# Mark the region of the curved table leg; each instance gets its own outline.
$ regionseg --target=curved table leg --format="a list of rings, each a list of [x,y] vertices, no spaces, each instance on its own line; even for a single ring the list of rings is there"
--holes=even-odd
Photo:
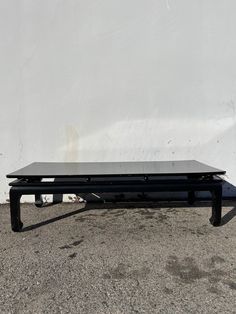
[[[23,224],[21,220],[20,209],[20,201],[21,195],[15,188],[11,188],[10,191],[10,205],[11,223],[11,227],[14,232],[18,232],[22,230]]]
[[[222,204],[222,185],[219,185],[211,191],[212,197],[212,215],[210,219],[211,224],[214,226],[219,226],[221,223]]]

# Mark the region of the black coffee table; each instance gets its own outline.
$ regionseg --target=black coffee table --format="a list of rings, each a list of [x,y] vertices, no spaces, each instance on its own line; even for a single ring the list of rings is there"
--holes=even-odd
[[[23,224],[20,217],[20,199],[22,195],[35,195],[35,205],[39,207],[43,205],[42,194],[53,194],[53,202],[57,203],[62,201],[62,195],[67,194],[115,192],[147,192],[170,191],[188,191],[188,204],[193,204],[195,200],[195,191],[210,191],[212,195],[212,215],[209,221],[215,226],[220,225],[221,221],[222,185],[223,181],[218,175],[225,175],[225,171],[214,168],[194,160],[185,160],[183,161],[158,161],[136,162],[110,162],[66,163],[44,162],[36,162],[7,175],[7,178],[17,178],[10,184],[10,199],[11,221],[12,230],[17,232],[22,230]]]

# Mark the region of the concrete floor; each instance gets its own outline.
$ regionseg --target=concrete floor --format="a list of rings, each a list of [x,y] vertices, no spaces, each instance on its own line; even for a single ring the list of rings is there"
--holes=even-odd
[[[236,202],[226,202],[223,211],[223,224],[220,228],[209,225],[210,203],[199,203],[194,207],[186,207],[186,204],[169,203],[161,204],[113,204],[87,205],[88,210],[83,211],[83,204],[61,204],[50,207],[37,208],[30,204],[22,204],[22,216],[25,228],[23,233],[11,233],[9,222],[9,205],[0,205],[0,313],[87,313],[91,314],[126,313],[236,313],[236,216]]]

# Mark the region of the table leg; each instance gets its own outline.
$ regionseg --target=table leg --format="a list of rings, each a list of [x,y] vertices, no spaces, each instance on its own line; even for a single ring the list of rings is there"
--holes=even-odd
[[[53,194],[53,204],[57,204],[62,202],[63,200],[63,194]]]
[[[10,205],[11,223],[12,231],[17,232],[21,231],[23,224],[21,221],[20,212],[20,202],[21,194],[18,192],[13,188],[11,188],[10,191]]]
[[[43,199],[41,194],[37,193],[35,195],[35,206],[38,207],[42,207],[43,205]],[[41,182],[41,178],[34,181],[38,182]]]
[[[195,192],[194,190],[190,190],[189,192],[188,190],[188,203],[189,205],[193,205],[195,203],[196,197]],[[187,176],[188,180],[195,179],[198,177],[191,175],[189,175]]]
[[[188,194],[188,203],[189,205],[193,205],[194,204],[196,199],[195,195],[195,191],[189,191]]]
[[[221,223],[222,204],[222,187],[221,185],[211,191],[212,197],[212,215],[210,219],[211,224],[214,226],[219,226]]]
[[[53,194],[53,204],[55,204],[62,203],[63,199],[63,194]],[[55,178],[54,181],[55,182],[59,181],[60,183],[61,179],[62,178]]]
[[[42,207],[44,203],[43,204],[43,199],[41,194],[36,193],[35,196],[35,206],[38,207]],[[53,194],[53,200],[52,204],[57,204],[62,202],[63,200],[63,194]],[[54,181],[58,181],[56,178]],[[38,180],[40,182],[41,180],[42,179]]]
[[[43,199],[41,194],[35,194],[35,206],[38,207],[42,207],[43,205]]]

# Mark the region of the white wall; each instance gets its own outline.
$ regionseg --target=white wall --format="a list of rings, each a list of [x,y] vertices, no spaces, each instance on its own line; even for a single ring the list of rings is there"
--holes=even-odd
[[[235,33],[236,25],[236,2],[232,0],[95,0],[0,0],[0,202],[5,202],[8,197],[8,188],[5,174],[34,161],[68,161],[151,160],[196,159],[227,170],[229,183],[236,185],[236,41]]]

